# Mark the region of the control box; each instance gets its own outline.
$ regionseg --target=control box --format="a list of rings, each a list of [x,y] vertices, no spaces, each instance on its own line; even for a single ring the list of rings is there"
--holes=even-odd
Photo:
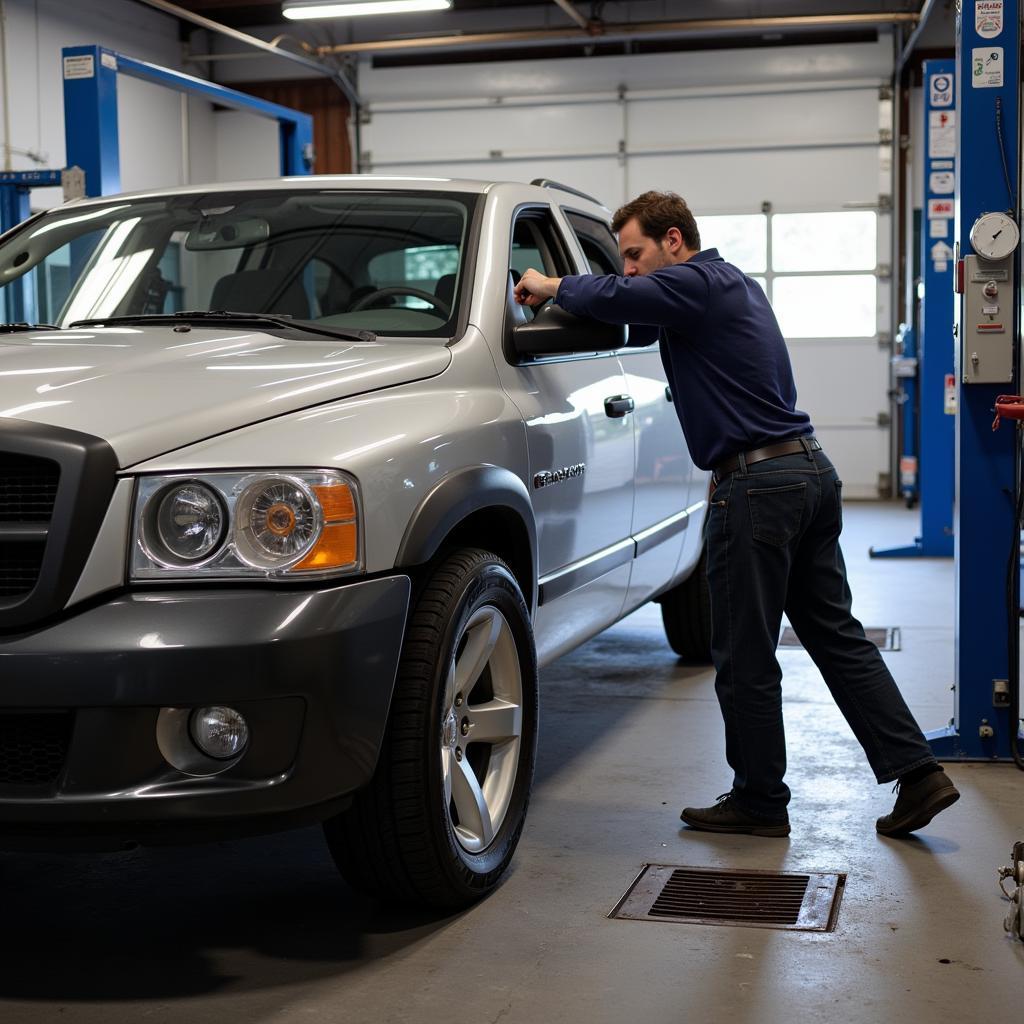
[[[963,305],[959,327],[961,359],[960,364],[962,382],[966,384],[1013,382],[1013,362],[1015,312],[1013,306],[1013,256],[999,260],[988,260],[975,255],[963,257]]]

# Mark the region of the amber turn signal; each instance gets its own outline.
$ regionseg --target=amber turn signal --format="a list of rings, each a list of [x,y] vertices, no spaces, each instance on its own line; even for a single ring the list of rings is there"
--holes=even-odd
[[[350,487],[346,484],[334,484],[313,486],[312,488],[321,506],[325,523],[330,523],[354,519],[356,515],[355,502]]]
[[[325,526],[317,542],[309,553],[298,563],[292,567],[292,571],[312,570],[345,567],[354,564],[357,559],[357,525],[353,522]]]

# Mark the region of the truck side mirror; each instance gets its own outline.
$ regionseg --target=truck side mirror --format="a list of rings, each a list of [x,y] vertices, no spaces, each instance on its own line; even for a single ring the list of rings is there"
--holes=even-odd
[[[518,355],[533,356],[613,351],[626,346],[626,328],[621,325],[613,325],[579,317],[564,310],[552,303],[543,307],[532,321],[520,321],[512,327],[512,344]]]

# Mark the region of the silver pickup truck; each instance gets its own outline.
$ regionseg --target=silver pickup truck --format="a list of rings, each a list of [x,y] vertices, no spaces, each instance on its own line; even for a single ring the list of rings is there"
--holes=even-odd
[[[650,600],[660,601],[669,642],[680,657],[707,662],[711,643],[701,538],[708,479],[689,459],[656,345],[629,345],[627,329],[581,320],[550,304],[535,313],[513,302],[513,284],[529,265],[551,274],[621,272],[607,208],[564,186],[350,176],[189,187],[76,202],[31,219],[0,238],[0,812],[0,846],[106,847],[236,836],[322,821],[337,865],[353,885],[391,897],[456,908],[488,892],[511,860],[525,820],[537,743],[538,670]]]

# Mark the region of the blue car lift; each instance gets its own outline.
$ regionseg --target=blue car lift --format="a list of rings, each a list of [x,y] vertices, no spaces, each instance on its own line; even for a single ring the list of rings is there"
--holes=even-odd
[[[924,292],[918,333],[910,327],[904,335],[903,358],[895,364],[917,374],[903,378],[905,457],[917,454],[917,476],[921,515],[921,532],[912,545],[868,551],[873,558],[919,557],[951,557],[954,553],[953,521],[954,489],[955,406],[951,396],[954,359],[952,286],[954,261],[953,224],[955,157],[948,144],[953,143],[957,112],[954,104],[955,64],[952,60],[924,61],[923,76],[925,98],[924,133],[924,208],[920,236],[921,274]]]
[[[66,170],[46,170],[0,173],[0,233],[10,229],[30,216],[30,189],[65,185],[65,199],[83,195],[95,197],[121,191],[116,78],[120,74],[204,98],[217,105],[263,116],[278,121],[280,144],[280,173],[285,176],[311,174],[313,157],[313,120],[310,115],[186,74],[150,64],[96,45],[63,48],[62,57],[64,88],[66,160],[69,169],[84,172],[84,184]]]
[[[954,715],[948,727],[927,734],[936,756],[943,760],[1008,760],[1020,727],[1013,714],[1011,658],[1017,660],[1020,564],[1017,555],[1019,536],[1015,499],[1018,493],[1016,429],[992,430],[997,395],[1020,391],[1018,313],[1020,302],[1020,247],[1001,263],[997,314],[1004,329],[983,338],[978,315],[968,318],[964,290],[983,278],[965,271],[963,258],[974,253],[969,232],[982,213],[1005,212],[1017,222],[1021,165],[1019,142],[1020,96],[1020,0],[1005,0],[1001,22],[976,18],[975,0],[964,0],[957,22],[956,45],[957,120],[955,238],[959,295],[955,295],[957,408],[956,417],[955,577],[956,581]],[[992,351],[1002,356],[1013,369],[978,382],[971,369],[980,350],[984,367]],[[980,275],[993,276],[978,263]],[[980,22],[986,31],[983,37],[976,29]]]

